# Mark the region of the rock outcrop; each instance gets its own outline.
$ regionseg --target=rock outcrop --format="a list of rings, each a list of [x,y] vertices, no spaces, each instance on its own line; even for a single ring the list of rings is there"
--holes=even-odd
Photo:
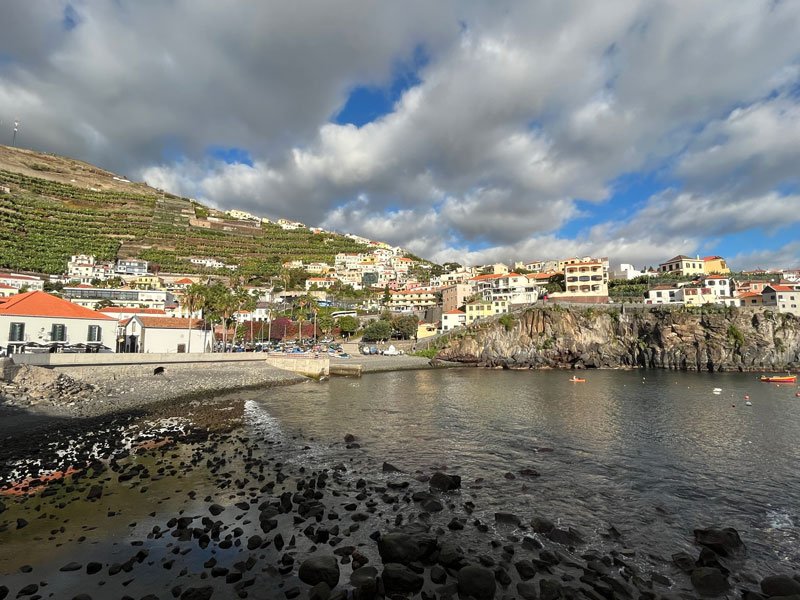
[[[654,307],[632,309],[554,306],[534,307],[493,320],[477,323],[439,339],[438,359],[513,369],[540,368],[658,368],[701,371],[751,371],[800,369],[800,317],[774,311],[715,307],[703,310]]]

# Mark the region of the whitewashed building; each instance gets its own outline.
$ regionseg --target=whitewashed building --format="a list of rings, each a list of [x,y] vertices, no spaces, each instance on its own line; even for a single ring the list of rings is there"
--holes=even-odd
[[[87,309],[41,291],[32,291],[13,296],[0,303],[0,346],[8,353],[22,352],[26,350],[68,346],[83,346],[89,351],[97,350],[104,346],[113,351],[115,347],[116,319],[92,310]]]
[[[122,340],[122,346],[121,351],[136,353],[202,353],[211,351],[213,340],[213,332],[207,328],[202,320],[194,319],[166,318],[137,315],[123,323],[121,334]]]

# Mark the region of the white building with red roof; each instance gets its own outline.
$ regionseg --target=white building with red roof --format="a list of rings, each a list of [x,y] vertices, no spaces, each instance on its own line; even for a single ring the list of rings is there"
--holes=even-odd
[[[778,312],[784,312],[792,314],[796,316],[800,316],[800,289],[800,285],[788,285],[772,284],[765,287],[762,292],[762,304],[765,306],[771,306],[776,307]]]
[[[211,351],[213,340],[213,334],[202,320],[196,319],[170,318],[136,315],[123,323],[121,351],[136,353],[202,353]]]
[[[70,346],[86,347],[88,351],[98,350],[103,346],[113,351],[116,346],[115,340],[117,319],[56,297],[41,291],[33,291],[12,296],[0,303],[0,345],[8,354],[34,349]]]
[[[466,312],[457,309],[447,311],[442,314],[441,325],[442,332],[446,332],[466,324]]]
[[[26,291],[42,291],[44,288],[44,284],[43,280],[37,277],[33,276],[14,273],[0,273],[0,283],[18,289],[26,289]]]

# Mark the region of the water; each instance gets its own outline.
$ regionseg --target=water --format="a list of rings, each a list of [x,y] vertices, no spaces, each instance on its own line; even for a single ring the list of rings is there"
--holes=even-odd
[[[230,568],[247,556],[244,546],[198,548],[196,541],[180,542],[170,535],[152,536],[154,526],[165,532],[170,516],[206,514],[211,499],[228,507],[221,516],[223,536],[259,534],[257,504],[296,486],[296,474],[344,464],[347,470],[327,488],[339,492],[326,498],[342,504],[353,500],[355,478],[365,477],[374,487],[443,469],[463,477],[463,490],[451,498],[458,516],[468,500],[476,505],[474,517],[492,526],[494,511],[511,511],[526,520],[538,515],[581,530],[589,548],[604,552],[633,547],[637,555],[630,559],[643,573],[656,571],[667,574],[684,590],[689,581],[670,564],[670,554],[683,550],[697,556],[691,533],[695,527],[730,526],[737,528],[748,548],[748,559],[736,569],[758,576],[800,569],[800,483],[796,442],[800,434],[800,400],[797,387],[762,384],[751,374],[589,371],[586,383],[572,383],[564,371],[496,371],[480,369],[447,369],[374,374],[363,377],[237,393],[209,402],[174,407],[108,434],[118,440],[196,425],[216,427],[224,435],[209,442],[182,442],[169,450],[124,458],[122,462],[147,466],[149,478],[121,483],[113,472],[100,475],[106,491],[99,503],[85,503],[86,486],[73,493],[62,489],[50,498],[5,499],[8,509],[0,518],[0,567],[0,577],[14,592],[31,581],[47,581],[47,593],[65,599],[87,590],[95,597],[140,597],[151,591],[167,594],[174,584],[213,584],[223,598],[233,592],[222,578],[200,579],[205,562],[211,558]],[[379,504],[379,510],[343,543],[358,545],[374,564],[379,561],[370,531],[386,529],[397,514],[411,520],[420,509],[413,504]],[[295,574],[276,576],[277,551],[261,550],[249,598],[282,598],[283,590],[299,583]],[[75,435],[74,430],[64,439],[65,451],[54,438],[40,448],[58,456],[78,456],[69,449],[97,445],[93,432]],[[260,491],[262,466],[278,462],[293,476],[270,493]],[[150,555],[128,575],[108,576],[108,563],[123,563],[142,546]],[[103,562],[103,573],[93,577],[58,571],[70,560]],[[463,532],[448,533],[478,552],[486,552],[488,538],[469,525]],[[289,515],[283,515],[287,540],[295,529],[298,561],[312,544],[301,533],[306,524],[293,525]],[[218,473],[206,466],[207,459],[223,456],[228,462]],[[433,514],[432,525],[445,527],[454,513]],[[387,476],[380,470],[386,460],[407,473]],[[356,434],[360,449],[345,449],[344,434]],[[232,506],[245,498],[253,507],[241,513]],[[492,528],[488,535],[500,540],[511,532]],[[18,532],[12,525],[21,516],[30,524]],[[620,540],[607,535],[612,526],[622,534]],[[521,475],[522,469],[536,469],[538,477]],[[167,559],[177,561],[170,571],[160,565]],[[334,507],[343,516],[342,531],[348,522],[347,511]],[[31,575],[19,571],[25,562],[33,567]]]
[[[625,543],[663,558],[682,549],[693,552],[692,531],[695,527],[731,526],[739,530],[750,552],[749,564],[757,573],[800,567],[800,450],[800,398],[795,397],[797,386],[763,384],[753,374],[706,374],[669,372],[603,371],[587,373],[587,383],[569,383],[569,375],[559,371],[496,371],[462,369],[373,374],[359,380],[336,379],[324,386],[286,388],[272,391],[256,405],[288,429],[330,444],[348,432],[356,434],[372,456],[408,470],[426,472],[445,465],[468,484],[481,477],[480,494],[486,514],[502,508],[524,516],[541,515],[581,529],[593,546],[606,546],[605,532],[611,524],[621,532]],[[517,475],[524,468],[535,468],[542,476],[533,479]],[[517,474],[516,480],[505,479],[505,473]],[[746,406],[744,396],[749,395],[753,406]]]

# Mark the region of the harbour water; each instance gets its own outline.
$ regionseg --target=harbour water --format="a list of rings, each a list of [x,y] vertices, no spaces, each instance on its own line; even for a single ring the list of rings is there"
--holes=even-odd
[[[381,561],[370,533],[422,518],[418,504],[391,497],[426,485],[418,481],[437,470],[462,477],[462,490],[444,498],[447,509],[424,519],[444,532],[452,516],[491,525],[488,534],[469,526],[446,534],[476,554],[492,551],[487,538],[510,540],[532,532],[496,526],[494,512],[512,512],[526,523],[539,516],[576,529],[585,541],[576,552],[622,552],[643,573],[664,573],[682,590],[692,590],[687,578],[672,565],[670,555],[683,550],[697,556],[692,534],[694,527],[736,527],[748,549],[747,559],[736,565],[736,581],[748,582],[770,574],[800,570],[800,485],[796,442],[800,434],[800,400],[797,386],[761,384],[754,375],[624,371],[587,371],[585,383],[570,383],[570,373],[555,371],[498,371],[478,369],[445,369],[386,373],[232,394],[209,403],[196,401],[171,413],[139,418],[80,436],[73,427],[68,438],[41,448],[60,456],[82,456],[81,442],[99,449],[98,438],[145,437],[154,441],[192,429],[203,411],[203,429],[211,423],[217,433],[122,457],[110,468],[42,496],[0,498],[7,506],[0,519],[0,575],[11,591],[44,581],[49,597],[68,598],[86,591],[93,598],[140,597],[151,591],[162,598],[177,586],[211,585],[221,597],[279,598],[299,586],[296,565],[316,549],[305,519],[280,514],[276,530],[265,536],[259,526],[259,510],[283,493],[302,490],[309,475],[327,469],[334,474],[323,491],[327,515],[324,524],[377,565]],[[202,531],[181,530],[175,519],[188,516],[211,535],[210,544],[197,546]],[[288,552],[296,562],[286,575],[275,570]],[[88,502],[86,493],[93,484],[103,486],[102,498]],[[292,543],[281,551],[271,540],[276,531]],[[208,521],[210,503],[219,503],[225,510]],[[262,535],[266,543],[250,552],[252,536]],[[91,563],[101,570],[92,578],[82,574]],[[359,447],[345,446],[344,435],[353,434]],[[245,569],[244,579],[227,580],[236,569]],[[384,473],[384,461],[400,469],[400,473]],[[366,480],[366,494],[358,494],[360,479]],[[73,561],[79,568],[74,572],[61,570]],[[13,525],[20,517],[27,523],[22,529]]]
[[[580,529],[594,544],[603,545],[602,534],[610,524],[619,530],[628,544],[665,556],[692,547],[692,529],[714,525],[736,527],[748,544],[751,567],[757,572],[776,569],[777,565],[800,570],[800,399],[797,386],[762,384],[754,374],[692,373],[661,371],[587,371],[585,383],[570,383],[570,374],[560,371],[490,371],[479,369],[377,373],[359,380],[335,379],[326,386],[283,388],[256,403],[284,427],[329,444],[348,432],[355,433],[372,455],[407,470],[426,472],[444,466],[468,482],[482,478],[480,494],[484,511],[510,510],[522,516],[540,515]],[[505,479],[505,473],[515,474],[526,468],[536,469],[541,477]]]

